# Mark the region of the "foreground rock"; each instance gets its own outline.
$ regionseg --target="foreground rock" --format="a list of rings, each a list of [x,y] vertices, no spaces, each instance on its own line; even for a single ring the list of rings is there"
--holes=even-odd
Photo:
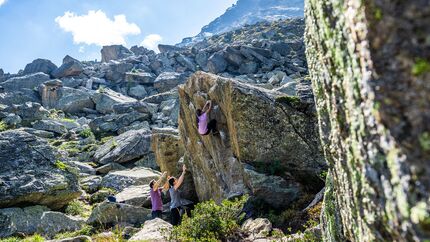
[[[146,129],[142,129],[140,130],[131,130],[124,133],[118,136],[113,138],[100,147],[95,153],[94,157],[97,162],[101,164],[106,164],[114,162],[117,163],[122,163],[134,160],[141,157],[146,154],[150,153],[150,142],[151,138]]]
[[[172,225],[169,223],[161,219],[157,218],[156,219],[150,220],[145,222],[142,229],[132,237],[131,237],[129,241],[151,241],[158,242],[167,241],[168,236],[170,232],[172,229]]]
[[[118,203],[103,202],[94,208],[90,217],[87,222],[93,224],[113,225],[122,223],[128,224],[139,225],[143,223],[147,220],[151,218],[151,210],[146,208],[138,207],[126,204]]]
[[[7,237],[19,234],[23,234],[30,235],[36,233],[46,237],[52,237],[61,232],[72,231],[79,230],[85,222],[83,219],[72,217],[59,212],[53,212],[43,206],[31,206],[33,207],[19,208],[12,208],[0,209],[0,238]]]
[[[250,187],[246,178],[242,162],[265,167],[278,166],[277,172],[286,179],[293,179],[302,186],[322,188],[323,184],[318,176],[325,168],[325,162],[320,149],[316,126],[316,120],[311,104],[302,103],[298,98],[285,97],[280,93],[265,90],[206,73],[198,72],[189,79],[185,85],[179,87],[179,94],[181,103],[179,125],[181,137],[185,145],[185,150],[192,160],[191,165],[196,190],[200,200],[214,199],[219,201],[224,198],[248,192]],[[212,118],[216,118],[222,135],[214,136],[202,136],[197,133],[195,113],[197,108],[202,108],[206,99],[213,100],[213,106]],[[289,171],[290,175],[281,171]]]
[[[136,168],[129,170],[124,170],[111,172],[104,176],[102,180],[102,187],[111,188],[121,192],[124,188],[132,186],[141,185],[148,185],[151,180],[160,178],[161,173],[148,168]]]
[[[322,144],[330,169],[324,200],[323,233],[325,241],[422,241],[430,237],[430,168],[429,164],[430,156],[430,76],[428,43],[416,40],[421,38],[423,31],[428,33],[429,15],[421,14],[430,10],[429,5],[417,0],[408,1],[407,4],[371,1],[319,1],[307,0],[307,29],[306,38],[308,59],[314,90],[319,90],[316,99],[319,118]],[[352,15],[346,15],[343,11],[346,6]]]
[[[53,209],[58,209],[64,206],[81,194],[76,176],[68,171],[57,168],[56,163],[58,160],[54,151],[46,142],[39,138],[23,131],[6,131],[0,133],[0,161],[2,165],[0,167],[0,198],[0,207],[8,207],[25,204],[38,204],[45,205]]]

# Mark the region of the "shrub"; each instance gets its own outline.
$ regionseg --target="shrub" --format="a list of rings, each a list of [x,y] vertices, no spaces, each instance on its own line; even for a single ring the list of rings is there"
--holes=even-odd
[[[68,205],[65,210],[66,214],[77,216],[80,216],[84,218],[88,218],[90,216],[91,212],[91,206],[90,206],[79,200],[72,200]]]
[[[173,229],[169,239],[175,241],[215,241],[224,240],[238,232],[240,228],[239,223],[243,218],[242,210],[245,203],[248,199],[248,196],[244,196],[233,201],[225,200],[219,205],[212,200],[198,204],[193,211],[191,218],[185,216],[181,224]]]
[[[87,128],[85,129],[81,131],[80,131],[79,135],[83,138],[95,137],[94,136],[94,135],[91,130],[90,128]]]
[[[0,121],[0,132],[6,131],[8,129],[8,125],[3,121]]]

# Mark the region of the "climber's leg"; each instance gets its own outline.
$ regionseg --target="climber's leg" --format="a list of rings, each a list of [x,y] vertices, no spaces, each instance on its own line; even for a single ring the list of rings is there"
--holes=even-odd
[[[219,133],[216,126],[217,126],[217,121],[214,119],[210,120],[210,121],[207,126],[208,130],[208,135],[211,131],[213,135],[215,135]]]

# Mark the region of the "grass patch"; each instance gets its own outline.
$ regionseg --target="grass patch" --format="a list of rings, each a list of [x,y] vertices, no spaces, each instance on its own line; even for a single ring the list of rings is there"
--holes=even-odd
[[[45,240],[46,239],[42,237],[42,236],[38,234],[35,234],[31,236],[23,239],[23,240],[20,241],[24,242],[44,242]]]
[[[412,69],[412,74],[416,76],[419,76],[425,73],[430,72],[430,64],[427,60],[420,58],[419,58],[413,66]]]
[[[92,211],[92,207],[79,200],[72,200],[67,206],[64,213],[75,216],[79,216],[83,218],[89,218],[89,215],[90,217]]]
[[[95,233],[95,229],[92,226],[85,224],[81,229],[76,231],[70,232],[65,232],[57,234],[54,238],[59,240],[60,239],[70,238],[83,235],[88,236],[90,236],[94,234]]]
[[[0,132],[1,132],[5,131],[9,129],[8,125],[3,121],[0,121]]]
[[[169,239],[175,241],[225,241],[241,229],[239,223],[243,218],[242,210],[245,203],[248,199],[248,195],[241,198],[233,201],[225,200],[218,206],[213,200],[197,204],[195,208],[192,212],[192,217],[190,218],[186,216],[183,219],[181,225],[174,227]]]
[[[68,165],[63,162],[59,160],[58,159],[55,163],[55,167],[63,171],[66,171],[68,167]]]
[[[79,132],[79,135],[83,138],[95,137],[93,133],[90,128],[87,128]]]
[[[112,139],[114,137],[112,136],[109,136],[101,138],[100,143],[100,145],[102,145],[106,143]]]
[[[277,101],[281,103],[284,103],[292,105],[297,105],[301,103],[300,98],[299,98],[295,96],[289,96],[285,95],[287,96],[283,96],[276,98],[276,102]]]
[[[77,155],[81,152],[78,141],[68,141],[70,142],[65,142],[58,146],[58,149],[62,150],[67,151],[68,155],[73,157]]]

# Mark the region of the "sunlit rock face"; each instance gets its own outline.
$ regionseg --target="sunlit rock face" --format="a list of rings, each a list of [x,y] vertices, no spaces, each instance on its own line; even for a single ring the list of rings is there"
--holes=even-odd
[[[312,186],[321,188],[321,181],[318,176],[326,166],[320,149],[316,123],[316,117],[313,111],[312,104],[302,102],[300,98],[287,96],[285,94],[256,87],[218,76],[201,72],[197,72],[183,85],[179,87],[180,106],[179,130],[186,153],[190,158],[190,164],[198,196],[200,200],[214,199],[219,201],[225,198],[249,192],[258,197],[265,197],[264,181],[271,179],[274,189],[279,189],[290,199],[285,205],[289,204],[301,191],[303,187]],[[221,135],[214,135],[202,136],[197,133],[196,120],[196,109],[202,108],[206,100],[212,100],[213,106],[211,118],[216,118]],[[270,168],[277,169],[270,175]],[[254,170],[256,174],[246,171],[249,169]],[[257,174],[263,174],[263,178]]]

